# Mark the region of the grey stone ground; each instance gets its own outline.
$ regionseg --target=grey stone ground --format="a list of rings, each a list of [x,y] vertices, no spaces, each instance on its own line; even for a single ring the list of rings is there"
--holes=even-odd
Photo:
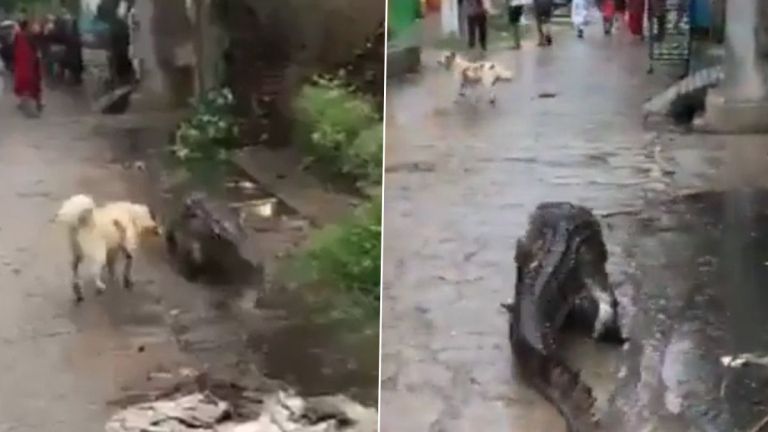
[[[718,391],[712,365],[728,344],[721,339],[699,349],[693,334],[700,338],[707,325],[688,316],[724,316],[692,302],[670,303],[693,295],[689,270],[696,267],[698,249],[661,229],[659,202],[687,188],[713,187],[723,180],[717,170],[724,160],[722,138],[659,136],[642,130],[642,103],[673,82],[660,71],[646,76],[647,49],[621,34],[606,39],[594,28],[582,42],[566,31],[556,35],[553,49],[525,46],[521,52],[495,52],[491,58],[518,70],[519,78],[511,84],[499,86],[498,108],[481,103],[452,103],[455,87],[448,75],[434,67],[437,52],[425,50],[423,75],[389,86],[385,212],[381,422],[383,432],[558,431],[564,428],[556,412],[513,377],[505,318],[497,304],[511,296],[514,282],[513,246],[535,204],[547,200],[568,200],[593,207],[602,218],[610,253],[609,274],[617,287],[632,340],[624,354],[588,343],[569,345],[569,360],[584,370],[585,379],[596,388],[609,430],[687,431],[703,419],[685,411],[698,403],[707,410],[721,409],[705,403]],[[671,365],[705,356],[707,366],[672,369]],[[714,423],[712,430],[732,430],[726,423]],[[538,98],[541,93],[554,93],[555,98]],[[622,391],[610,398],[618,384]]]

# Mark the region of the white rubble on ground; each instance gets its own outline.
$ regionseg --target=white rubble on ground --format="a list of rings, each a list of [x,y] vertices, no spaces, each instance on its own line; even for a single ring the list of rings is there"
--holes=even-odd
[[[358,432],[377,432],[377,413],[375,409],[367,408],[343,396],[334,396],[306,399],[282,392],[266,397],[258,419],[245,422],[228,422],[224,420],[231,414],[231,406],[209,394],[197,393],[168,400],[145,403],[126,408],[111,418],[106,426],[106,432]]]

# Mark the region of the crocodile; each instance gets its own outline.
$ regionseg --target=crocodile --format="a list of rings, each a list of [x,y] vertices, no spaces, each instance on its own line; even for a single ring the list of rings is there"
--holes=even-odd
[[[564,419],[569,432],[598,431],[599,423],[593,411],[595,400],[591,389],[580,377],[579,373],[566,364],[557,351],[557,335],[566,327],[588,328],[596,340],[618,343],[626,341],[620,329],[615,292],[609,284],[606,268],[607,252],[599,222],[588,208],[565,202],[546,202],[538,205],[530,217],[528,229],[524,237],[518,240],[515,257],[517,273],[514,301],[502,305],[508,311],[510,344],[521,378],[557,408]]]
[[[201,193],[193,193],[185,198],[182,208],[170,218],[165,235],[166,244],[169,254],[183,276],[192,281],[204,280],[209,283],[231,284],[240,281],[250,281],[253,276],[258,276],[260,270],[259,265],[255,266],[241,255],[240,245],[247,236],[245,229],[231,210],[220,203]]]

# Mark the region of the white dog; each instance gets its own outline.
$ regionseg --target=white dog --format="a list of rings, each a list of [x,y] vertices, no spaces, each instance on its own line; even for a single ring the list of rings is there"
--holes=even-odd
[[[81,302],[83,298],[79,268],[84,261],[88,266],[89,273],[100,295],[107,287],[102,280],[102,273],[105,267],[114,280],[116,259],[122,254],[125,260],[123,275],[123,284],[126,289],[132,288],[131,272],[134,253],[139,245],[140,236],[147,234],[160,235],[160,228],[148,206],[124,201],[108,203],[98,208],[90,195],[76,195],[65,201],[54,219],[68,228],[72,255],[73,289],[76,301]]]
[[[510,81],[514,79],[515,75],[513,71],[509,70],[494,62],[487,61],[475,62],[470,62],[452,51],[446,53],[438,60],[438,64],[453,72],[458,82],[458,96],[463,97],[467,88],[474,87],[482,87],[489,92],[489,103],[495,104],[495,94],[493,90],[497,82],[502,81]]]

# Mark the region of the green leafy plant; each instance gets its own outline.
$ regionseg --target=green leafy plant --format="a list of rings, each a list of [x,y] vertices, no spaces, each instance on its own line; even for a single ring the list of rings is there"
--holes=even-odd
[[[376,124],[362,131],[353,142],[348,151],[343,154],[344,160],[342,168],[346,174],[349,174],[369,184],[380,184],[382,179],[383,151],[383,135],[384,131],[382,122],[377,122]]]
[[[171,150],[180,161],[198,162],[207,161],[223,161],[228,158],[230,150],[236,146],[239,134],[238,122],[233,112],[234,97],[229,89],[220,89],[206,93],[193,104],[194,111],[192,116],[181,124],[177,130],[175,142]]]
[[[321,304],[327,304],[332,307],[327,308],[335,318],[371,318],[378,317],[380,294],[381,220],[381,199],[376,199],[361,206],[350,219],[339,224],[326,227],[314,233],[310,239],[308,247],[297,258],[298,274],[313,285],[321,288]]]
[[[308,154],[313,161],[328,167],[333,171],[363,183],[381,183],[381,164],[383,152],[382,122],[371,100],[365,96],[358,93],[338,79],[332,78],[317,78],[303,88],[297,100],[298,112],[309,133]]]

